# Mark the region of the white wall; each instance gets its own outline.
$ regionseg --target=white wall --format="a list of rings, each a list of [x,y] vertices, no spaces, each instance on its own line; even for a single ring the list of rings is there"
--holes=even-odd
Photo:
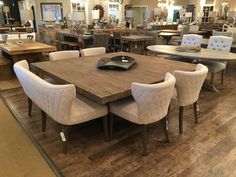
[[[71,12],[72,11],[71,2],[87,2],[88,4],[88,18],[90,23],[91,21],[91,15],[94,5],[99,4],[101,4],[103,7],[105,12],[104,14],[104,18],[108,20],[108,4],[109,0],[25,0],[27,5],[30,7],[33,3],[35,5],[36,19],[37,17],[36,22],[37,20],[38,24],[41,24],[42,20],[41,10],[40,3],[51,3],[49,2],[58,3],[62,3],[63,7],[63,16],[68,16]],[[124,5],[127,4],[129,4],[131,0],[124,0],[124,2],[122,5],[122,9],[124,9]],[[123,13],[122,14],[123,16]]]

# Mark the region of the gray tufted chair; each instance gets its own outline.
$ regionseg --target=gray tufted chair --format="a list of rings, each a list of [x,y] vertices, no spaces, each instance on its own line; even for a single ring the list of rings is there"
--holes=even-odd
[[[202,37],[201,35],[193,34],[185,34],[182,39],[181,46],[186,46],[190,45],[197,46],[201,46]]]
[[[211,36],[209,40],[207,48],[209,49],[221,51],[226,52],[230,52],[230,51],[232,44],[233,39],[231,37],[221,36]],[[211,85],[213,85],[214,77],[215,73],[221,72],[221,84],[223,84],[223,80],[224,72],[225,71],[227,62],[226,62],[203,60],[200,62],[207,66],[209,70],[211,73]]]

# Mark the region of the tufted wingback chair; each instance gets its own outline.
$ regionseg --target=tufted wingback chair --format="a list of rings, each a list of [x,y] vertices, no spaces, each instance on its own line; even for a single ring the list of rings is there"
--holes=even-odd
[[[97,48],[92,48],[82,49],[81,51],[81,55],[82,57],[91,56],[98,55],[102,55],[106,53],[106,48],[104,47],[95,47]]]
[[[232,44],[233,39],[231,37],[223,36],[211,36],[209,40],[207,48],[209,49],[216,50],[224,52],[230,52],[230,51]],[[226,68],[227,62],[212,61],[206,60],[202,60],[201,63],[207,66],[209,70],[211,73],[211,85],[213,85],[214,77],[215,73],[221,72],[221,84],[223,84],[223,80],[224,72]]]
[[[110,104],[109,107],[110,113],[117,115],[129,121],[143,126],[143,154],[146,155],[147,153],[147,142],[146,131],[147,125],[156,122],[160,120],[164,120],[164,128],[167,141],[169,141],[166,126],[166,118],[168,111],[168,109],[173,92],[175,83],[175,77],[168,72],[165,77],[165,81],[163,83],[153,84],[148,84],[132,83],[131,88],[132,96],[134,97],[134,101],[132,98],[127,99],[123,99]],[[110,130],[112,130],[112,125],[111,123],[110,127],[111,125]]]
[[[28,97],[33,102],[41,109],[42,117],[42,130],[45,131],[46,127],[46,115],[50,116],[52,119],[63,126],[62,132],[64,132],[67,140],[68,129],[70,125],[72,125],[84,122],[100,117],[107,115],[107,106],[99,105],[93,102],[82,97],[80,99],[76,98],[76,92],[74,84],[58,85],[54,85],[47,82],[36,75],[30,71],[28,64],[26,60],[22,60],[14,64],[14,70],[20,82],[25,93]],[[66,143],[65,145],[65,153],[66,151]]]
[[[77,50],[66,50],[64,51],[58,51],[49,53],[49,59],[52,60],[59,60],[66,59],[79,58],[80,54],[81,53]]]
[[[221,51],[230,52],[230,51],[232,44],[232,39],[231,37],[223,36],[211,36],[209,40],[207,48],[209,49]]]
[[[193,34],[187,34],[183,35],[183,36],[181,44],[183,46],[193,45],[194,46],[201,46],[202,38],[202,36],[201,35]]]
[[[181,71],[176,71],[175,70],[174,75],[176,79],[176,87],[177,95],[173,94],[173,98],[176,99],[180,108],[179,111],[179,132],[182,133],[183,131],[183,113],[184,107],[193,104],[194,106],[194,110],[195,120],[196,124],[198,122],[197,115],[197,103],[200,92],[205,79],[207,75],[208,69],[207,67],[201,64],[198,64],[195,71],[191,72]]]

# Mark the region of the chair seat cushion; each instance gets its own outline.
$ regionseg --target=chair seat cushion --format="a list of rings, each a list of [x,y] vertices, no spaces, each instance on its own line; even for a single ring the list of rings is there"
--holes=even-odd
[[[68,122],[68,125],[71,125],[80,123],[84,122],[97,118],[104,116],[108,114],[108,110],[106,105],[101,105],[94,102],[80,95],[77,95],[77,97],[74,102],[72,106],[71,113],[71,115]]]
[[[202,60],[199,62],[207,66],[210,72],[215,73],[219,72],[226,69],[226,64],[228,63],[224,62],[216,61],[210,61]]]
[[[132,97],[131,98],[127,98],[119,100],[115,102],[109,104],[109,112],[114,114],[127,120],[134,123],[139,124],[140,124],[138,113],[138,108],[136,103]]]

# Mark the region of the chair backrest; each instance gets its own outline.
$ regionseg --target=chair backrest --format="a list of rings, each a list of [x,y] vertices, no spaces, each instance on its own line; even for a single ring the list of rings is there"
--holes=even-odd
[[[233,37],[219,36],[211,36],[209,40],[207,48],[209,49],[222,51],[229,52],[231,48],[233,39],[231,38]]]
[[[198,32],[199,30],[199,25],[190,25],[189,27],[189,31],[190,33],[193,32]]]
[[[227,32],[217,31],[213,30],[212,35],[213,36],[224,36],[231,37],[232,36],[232,32]]]
[[[189,32],[189,26],[183,26],[181,32],[181,40],[184,34],[188,34]]]
[[[79,58],[80,54],[81,53],[77,50],[66,50],[64,51],[58,51],[49,53],[49,59],[52,60],[59,60],[66,59]]]
[[[207,75],[208,69],[207,67],[201,64],[199,64],[196,66],[196,70],[192,72],[182,71],[174,71],[174,75],[176,79],[176,85],[177,95],[178,105],[181,106],[186,106],[195,103],[198,99],[201,88],[205,79]]]
[[[181,45],[185,46],[192,45],[197,46],[201,46],[202,38],[202,36],[201,35],[193,34],[184,34],[182,40]]]
[[[91,48],[83,49],[79,52],[81,52],[81,56],[83,57],[90,56],[98,55],[102,55],[106,53],[106,48],[104,47],[97,47],[95,48]]]
[[[163,118],[167,115],[170,102],[173,92],[175,83],[175,79],[174,76],[169,73],[167,73],[165,77],[165,81],[161,83],[153,84],[148,84],[132,83],[131,89],[132,93],[133,96],[137,104],[140,124],[149,124],[157,121]]]
[[[95,35],[94,33],[93,47],[105,47],[107,52],[108,50],[109,52],[109,47],[110,35],[109,33],[96,33]]]
[[[16,75],[19,80],[26,95],[42,110],[46,113],[53,119],[57,122],[66,125],[70,124],[70,120],[69,117],[71,113],[71,110],[73,102],[76,96],[76,92],[75,87],[73,84],[60,85],[54,85],[47,82],[36,75],[30,71],[29,70],[29,66],[26,60],[22,60],[14,64],[14,70],[16,74]]]

